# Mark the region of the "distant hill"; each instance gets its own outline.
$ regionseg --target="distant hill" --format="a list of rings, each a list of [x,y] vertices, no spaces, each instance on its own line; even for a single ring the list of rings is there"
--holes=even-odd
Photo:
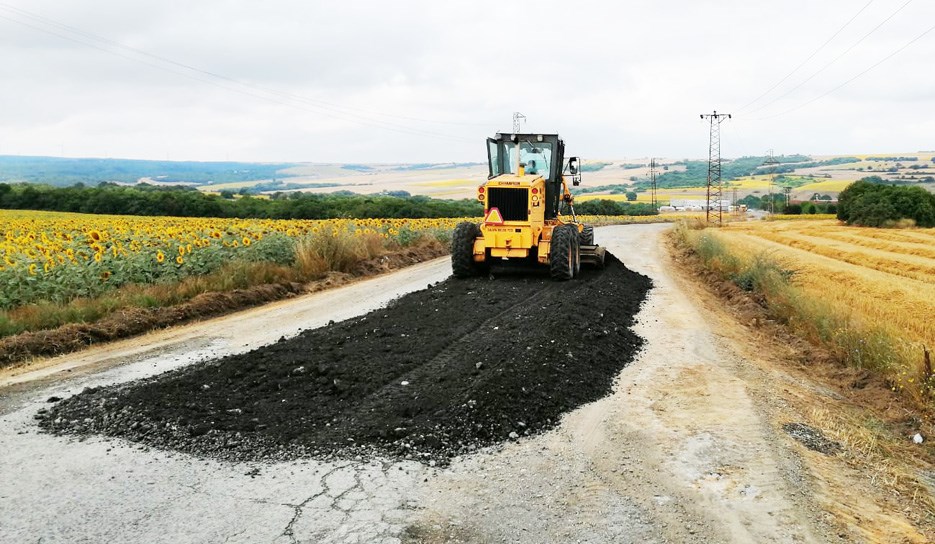
[[[88,158],[66,158],[35,156],[0,156],[0,182],[11,183],[22,182],[47,184],[57,186],[70,186],[76,183],[95,185],[101,182],[135,183],[142,180],[152,183],[183,183],[198,185],[266,180],[292,176],[283,170],[297,165],[292,163],[201,162],[187,161],[164,161]]]
[[[362,185],[361,180],[354,177],[361,175],[447,172],[480,167],[483,163],[357,164],[270,163],[232,162],[162,161],[100,158],[66,158],[39,156],[0,156],[0,183],[35,183],[67,188],[79,182],[92,187],[104,182],[131,184],[143,182],[155,185],[181,184],[190,185],[209,192],[229,191],[254,194],[281,191],[319,189],[332,187],[347,188]]]

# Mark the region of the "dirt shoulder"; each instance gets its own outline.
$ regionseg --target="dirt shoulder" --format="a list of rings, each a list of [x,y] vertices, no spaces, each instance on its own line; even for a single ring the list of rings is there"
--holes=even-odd
[[[927,542],[935,536],[935,512],[932,508],[932,452],[928,444],[914,444],[910,438],[918,432],[928,435],[929,423],[880,378],[867,371],[841,366],[828,352],[793,335],[785,327],[770,320],[765,310],[747,293],[702,271],[701,265],[691,256],[666,243],[677,279],[690,289],[713,319],[713,326],[743,356],[744,364],[734,366],[735,375],[745,383],[771,428],[798,440],[795,445],[811,494],[839,536],[849,541],[884,542]]]

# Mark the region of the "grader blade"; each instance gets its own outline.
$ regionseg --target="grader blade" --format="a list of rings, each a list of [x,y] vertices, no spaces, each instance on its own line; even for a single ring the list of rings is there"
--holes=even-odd
[[[580,259],[582,264],[585,264],[599,268],[603,268],[605,257],[605,247],[594,245],[582,245],[580,248]]]

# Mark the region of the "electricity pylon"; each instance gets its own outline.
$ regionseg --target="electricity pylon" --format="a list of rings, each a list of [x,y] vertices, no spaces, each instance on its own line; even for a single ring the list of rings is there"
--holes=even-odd
[[[521,121],[525,121],[526,116],[518,112],[513,112],[513,133],[518,134],[521,129]]]
[[[710,122],[709,145],[709,154],[707,184],[707,195],[706,218],[707,223],[711,221],[711,216],[710,212],[711,208],[712,196],[716,199],[718,210],[717,220],[719,225],[722,223],[723,213],[721,202],[723,193],[721,177],[720,138],[720,125],[723,120],[731,118],[731,114],[720,114],[715,111],[711,114],[700,114],[701,119],[707,118]]]
[[[771,148],[768,152],[768,158],[762,165],[770,168],[769,177],[768,193],[769,197],[768,204],[768,212],[770,216],[774,213],[773,187],[775,175],[775,166],[780,164],[780,162],[774,158],[773,151]]]

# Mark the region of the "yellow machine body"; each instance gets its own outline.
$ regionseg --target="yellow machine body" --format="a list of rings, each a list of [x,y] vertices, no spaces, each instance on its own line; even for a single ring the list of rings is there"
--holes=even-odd
[[[571,224],[580,230],[580,225],[573,223],[566,223],[557,218],[549,220],[545,220],[545,181],[543,177],[535,175],[526,175],[521,167],[518,174],[505,174],[492,179],[478,189],[478,200],[484,203],[485,217],[480,226],[481,236],[475,239],[473,252],[475,262],[485,262],[489,256],[492,260],[517,259],[527,259],[533,255],[540,264],[548,264],[552,231],[554,227],[564,224]],[[507,199],[513,208],[525,201],[526,219],[507,219],[503,216],[506,212],[491,204],[490,194],[505,191],[516,192],[515,197]],[[517,216],[516,212],[505,217]],[[563,181],[563,190],[567,190]]]

